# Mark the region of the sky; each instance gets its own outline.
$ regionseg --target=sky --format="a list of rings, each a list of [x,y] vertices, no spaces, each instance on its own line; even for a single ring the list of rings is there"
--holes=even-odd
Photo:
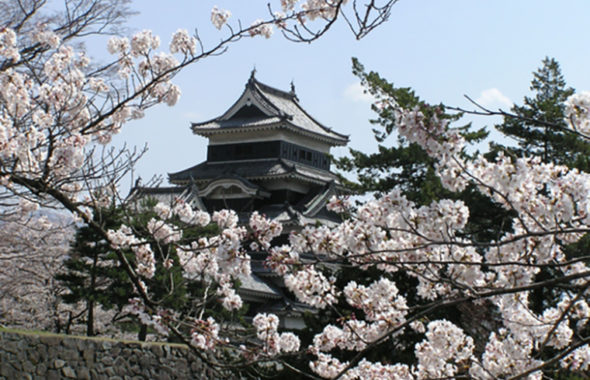
[[[524,96],[528,95],[532,75],[546,55],[559,60],[566,83],[579,91],[590,90],[590,80],[587,18],[590,13],[590,1],[508,0],[400,0],[393,8],[389,20],[358,42],[344,23],[339,21],[325,36],[310,44],[289,42],[277,32],[268,40],[261,37],[243,39],[231,45],[224,54],[203,60],[189,67],[173,80],[182,88],[182,97],[175,107],[159,106],[148,111],[145,118],[129,124],[114,140],[115,145],[142,146],[147,144],[149,150],[136,167],[135,174],[145,181],[156,175],[162,176],[165,186],[167,175],[205,161],[207,140],[190,132],[190,123],[208,120],[221,115],[241,94],[253,68],[259,81],[288,91],[293,80],[301,104],[316,120],[350,137],[349,147],[367,152],[375,152],[377,145],[372,134],[370,102],[351,70],[351,57],[357,57],[367,69],[376,71],[396,85],[413,87],[420,97],[430,102],[472,108],[463,95],[468,95],[488,107],[507,109],[514,103],[521,104]],[[134,0],[131,7],[139,13],[128,20],[129,33],[149,28],[161,37],[163,46],[167,46],[171,34],[178,29],[197,30],[205,46],[212,46],[227,34],[227,30],[218,31],[210,22],[210,11],[215,6],[232,11],[230,25],[250,25],[255,19],[268,17],[267,2],[273,1],[277,10],[280,2],[276,0],[169,0],[164,4],[159,0]],[[97,58],[108,58],[105,47],[91,50]],[[476,125],[493,125],[497,120],[483,118],[475,121]],[[347,148],[333,149],[335,156],[347,155]],[[131,182],[127,181],[120,190],[124,193]]]

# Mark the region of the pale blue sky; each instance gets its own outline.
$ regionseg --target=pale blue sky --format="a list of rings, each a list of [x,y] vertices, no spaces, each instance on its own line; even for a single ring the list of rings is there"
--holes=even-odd
[[[486,100],[490,106],[504,106],[507,100],[519,103],[527,93],[532,74],[545,56],[555,57],[561,64],[563,73],[569,85],[580,91],[590,90],[590,53],[588,48],[590,1],[506,0],[400,0],[393,10],[390,20],[363,40],[357,42],[343,23],[338,24],[324,37],[310,45],[288,42],[277,33],[270,39],[259,38],[242,40],[231,46],[225,54],[207,59],[190,67],[175,79],[184,93],[176,107],[161,106],[149,111],[144,119],[128,125],[114,142],[140,146],[147,142],[150,150],[137,167],[137,173],[145,179],[183,169],[203,161],[206,156],[206,139],[192,134],[189,128],[190,122],[203,121],[220,115],[235,101],[242,91],[252,68],[256,66],[258,79],[267,84],[287,90],[293,79],[301,104],[320,122],[350,136],[350,147],[371,152],[376,146],[371,133],[369,104],[359,96],[357,80],[351,73],[351,57],[356,56],[369,69],[377,71],[397,85],[413,87],[421,97],[429,101],[468,107],[463,94]],[[230,21],[236,25],[238,18],[245,25],[267,15],[266,0],[171,0],[165,3],[154,0],[135,0],[132,7],[141,13],[128,21],[132,30],[151,29],[162,38],[163,45],[167,46],[171,34],[178,29],[198,30],[206,46],[211,46],[228,31],[217,31],[209,21],[211,8],[215,5],[233,11]],[[334,153],[341,155],[346,153],[346,149],[338,149]]]

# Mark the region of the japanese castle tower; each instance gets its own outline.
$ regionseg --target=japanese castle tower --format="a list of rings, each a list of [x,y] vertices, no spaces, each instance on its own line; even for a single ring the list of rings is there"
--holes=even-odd
[[[254,210],[294,227],[317,222],[330,223],[335,221],[333,216],[324,209],[328,199],[342,189],[337,176],[330,171],[330,147],[347,145],[348,137],[325,127],[309,115],[301,106],[293,88],[288,93],[258,82],[253,71],[240,98],[224,113],[215,119],[190,125],[193,133],[208,138],[207,160],[195,166],[169,175],[169,182],[179,187],[196,185],[199,206],[210,212],[226,208],[231,209],[246,217]]]
[[[169,174],[168,178],[173,187],[145,188],[135,187],[136,195],[149,196],[165,202],[181,197],[197,208],[210,212],[223,209],[232,209],[238,213],[241,221],[246,222],[253,210],[283,223],[284,240],[290,231],[299,229],[308,224],[323,224],[332,225],[340,221],[338,216],[326,210],[326,203],[334,195],[344,190],[336,175],[330,171],[330,147],[347,145],[348,138],[319,123],[302,108],[292,85],[289,93],[258,82],[253,71],[242,94],[230,108],[220,116],[211,120],[192,124],[191,128],[194,134],[208,138],[207,160],[190,168]],[[264,253],[255,251],[252,255],[252,278],[243,279],[240,294],[250,305],[250,311],[270,310],[281,315],[287,329],[300,327],[300,315],[304,308],[284,295],[278,278],[263,265]]]

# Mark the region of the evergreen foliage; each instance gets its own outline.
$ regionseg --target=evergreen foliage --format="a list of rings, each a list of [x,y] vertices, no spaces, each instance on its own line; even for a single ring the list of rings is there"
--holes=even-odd
[[[82,301],[86,303],[86,314],[87,336],[95,335],[94,311],[97,304],[108,310],[114,307],[120,310],[127,304],[132,292],[132,284],[129,280],[127,275],[121,268],[117,257],[111,249],[108,243],[93,229],[87,226],[82,226],[77,230],[69,258],[64,263],[65,271],[57,275],[56,279],[62,282],[70,291],[63,296],[64,303],[75,304]],[[115,229],[120,227],[123,216],[121,208],[106,208],[97,211],[93,218],[95,222],[100,222],[104,229]]]
[[[540,158],[542,162],[564,165],[586,172],[590,171],[590,144],[587,139],[582,138],[569,130],[566,126],[564,101],[574,93],[574,89],[568,86],[561,72],[560,66],[556,59],[547,57],[542,62],[542,66],[534,72],[530,87],[533,96],[524,96],[523,105],[515,105],[511,110],[517,117],[505,117],[503,123],[495,127],[505,135],[514,138],[518,143],[518,147],[509,147],[493,144],[491,154],[495,154],[501,150],[518,157],[527,156],[535,156]],[[531,293],[530,301],[532,310],[539,312],[545,308],[554,305],[558,302],[556,289],[540,288]],[[576,243],[565,246],[564,251],[568,258],[584,257],[590,248],[590,236],[586,235]],[[548,280],[555,277],[556,272],[555,268],[543,268],[535,279],[539,281]]]
[[[398,136],[394,147],[383,143],[391,136],[396,120],[389,107],[381,107],[383,98],[392,99],[404,108],[418,107],[427,111],[430,107],[416,96],[410,88],[397,88],[374,72],[367,72],[357,59],[353,59],[353,70],[367,90],[376,100],[372,107],[378,116],[369,122],[375,126],[373,130],[378,143],[378,152],[370,155],[350,148],[350,158],[345,157],[334,161],[339,169],[355,176],[358,181],[343,180],[358,194],[373,193],[377,197],[397,187],[411,200],[420,205],[426,205],[435,200],[444,199],[460,199],[470,208],[470,219],[465,232],[483,243],[493,241],[502,233],[511,229],[510,222],[511,215],[479,192],[469,187],[460,193],[452,193],[443,188],[434,170],[435,162],[422,148]],[[507,115],[502,124],[496,127],[501,133],[516,140],[519,146],[503,146],[491,143],[490,157],[501,151],[513,157],[537,156],[544,162],[565,165],[585,171],[590,170],[590,143],[567,130],[564,120],[564,102],[575,91],[566,85],[557,61],[552,58],[545,58],[540,69],[534,72],[530,88],[534,96],[524,98],[523,106],[515,105],[511,110],[514,115]],[[439,309],[435,314],[461,326],[478,341],[485,341],[488,333],[494,329],[494,306],[489,304],[467,305],[457,308],[453,307]],[[373,360],[382,360],[394,350],[397,354],[397,360],[409,363],[413,357],[412,346],[420,336],[411,330],[396,338],[396,346],[392,347],[386,342],[372,352]],[[556,290],[549,288],[540,288],[533,291],[530,298],[531,309],[539,312],[557,303]],[[413,294],[415,281],[396,272],[392,277],[406,298],[420,307],[420,299]],[[374,280],[368,270],[361,279],[358,272],[344,268],[339,274],[338,281],[344,284],[351,280],[361,283],[369,283]],[[488,135],[484,129],[472,130],[471,125],[465,125],[461,131],[466,141],[473,143],[481,142]],[[571,257],[581,256],[590,246],[590,239],[587,235],[580,241],[565,248],[566,254]],[[328,312],[310,320],[310,328],[323,326],[336,317]],[[545,268],[536,277],[537,282],[553,278],[555,269]],[[355,318],[356,309],[348,308],[350,314],[339,318]],[[570,374],[557,370],[554,375],[569,378]],[[451,120],[460,118],[460,114],[444,115]],[[345,301],[338,304],[339,310],[347,310]]]
[[[433,107],[422,100],[409,88],[398,88],[375,72],[367,72],[363,66],[357,59],[353,57],[353,73],[358,77],[365,88],[377,100],[371,107],[378,117],[369,121],[374,127],[373,132],[378,143],[378,153],[368,154],[350,148],[351,158],[345,157],[335,160],[337,168],[357,178],[356,182],[343,178],[344,182],[357,194],[374,193],[377,197],[398,187],[408,199],[420,205],[427,205],[436,200],[443,199],[462,199],[470,209],[471,220],[465,234],[473,234],[481,241],[488,241],[497,237],[500,231],[509,229],[507,212],[494,204],[491,200],[472,188],[457,194],[444,189],[434,170],[435,162],[422,148],[398,136],[394,146],[386,145],[385,140],[391,137],[396,121],[390,107],[381,107],[383,100],[394,101],[402,107],[407,108],[419,107],[425,113],[431,113]],[[483,141],[489,135],[485,129],[473,129],[469,123],[459,129],[465,140],[473,144]],[[458,119],[463,115],[444,113],[442,117],[450,121]],[[445,111],[445,106],[441,104],[436,107]],[[465,151],[464,156],[470,156]]]
[[[561,71],[559,63],[553,58],[546,57],[542,62],[542,66],[534,72],[530,87],[533,96],[525,96],[522,105],[514,105],[511,110],[516,117],[505,117],[503,123],[495,126],[501,133],[516,140],[518,147],[508,147],[492,144],[493,151],[504,150],[519,157],[528,156],[540,157],[543,162],[559,164],[585,171],[590,171],[590,144],[587,140],[580,137],[567,128],[565,120],[565,108],[564,101],[574,93],[574,89],[567,85]]]
[[[129,304],[129,299],[135,296],[134,287],[109,244],[90,226],[83,226],[78,229],[72,246],[70,256],[65,262],[65,271],[55,276],[70,290],[63,298],[64,302],[74,304],[83,301],[86,305],[87,336],[96,335],[94,313],[95,307],[99,305],[107,310],[116,308],[120,318],[128,321],[128,315],[121,314],[123,307]],[[200,298],[195,296],[204,292],[201,282],[184,279],[175,249],[154,241],[151,246],[156,255],[156,271],[154,277],[142,279],[150,291],[159,302],[159,306],[184,315],[192,315],[203,305],[193,305],[192,300]],[[123,224],[130,226],[137,236],[151,236],[146,228],[148,221],[156,215],[153,209],[156,203],[152,198],[142,201],[138,211],[131,216],[118,206],[95,210],[93,219],[105,230],[111,229],[116,230]],[[183,240],[192,241],[205,236],[212,236],[218,233],[218,228],[213,224],[206,227],[183,226]],[[243,313],[229,313],[217,304],[207,305],[208,314],[215,316],[223,313],[223,320],[234,320]],[[133,326],[120,326],[124,328],[139,329],[138,340],[146,340],[147,328],[138,321],[134,321]],[[175,261],[175,265],[166,267],[163,260],[167,257]],[[134,264],[135,258],[133,252],[129,251],[126,255],[128,261]]]

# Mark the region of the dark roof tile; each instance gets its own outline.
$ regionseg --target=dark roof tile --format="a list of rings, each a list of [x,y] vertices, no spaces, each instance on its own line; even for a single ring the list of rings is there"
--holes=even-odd
[[[255,129],[263,127],[285,128],[326,141],[333,145],[345,145],[348,141],[348,136],[336,132],[318,122],[301,107],[296,96],[293,92],[285,92],[264,84],[251,77],[239,99],[220,117],[200,123],[192,123],[192,129],[194,133],[206,136],[217,133],[230,132],[240,129]],[[253,117],[246,120],[231,118],[247,103],[246,98],[257,105],[268,117]]]

